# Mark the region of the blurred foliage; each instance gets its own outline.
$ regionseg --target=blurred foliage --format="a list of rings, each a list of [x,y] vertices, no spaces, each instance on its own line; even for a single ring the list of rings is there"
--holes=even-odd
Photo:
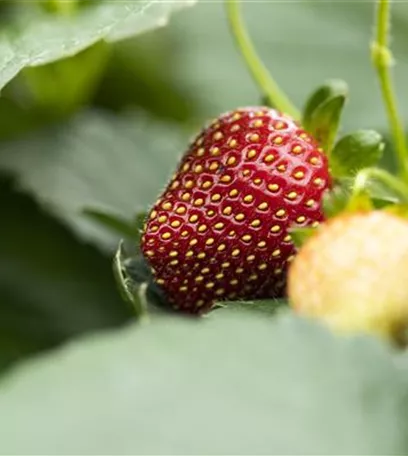
[[[0,367],[16,357],[41,349],[49,348],[83,332],[120,325],[131,318],[131,312],[121,300],[116,293],[109,260],[92,247],[79,241],[66,229],[45,213],[28,197],[15,190],[11,182],[3,180],[0,185],[0,205],[2,213],[0,227]]]
[[[178,455],[201,454],[235,454],[402,455],[408,452],[407,430],[406,357],[399,356],[376,341],[365,338],[337,339],[317,325],[284,315],[272,322],[246,312],[218,315],[201,325],[184,319],[162,319],[146,327],[134,327],[77,343],[46,357],[23,366],[4,378],[0,395],[1,454],[171,454]]]
[[[112,249],[117,243],[117,235],[113,236],[83,214],[84,210],[95,209],[109,211],[126,219],[131,218],[135,213],[146,209],[148,205],[154,202],[157,193],[163,182],[170,177],[181,149],[186,141],[185,135],[176,128],[147,116],[130,114],[118,116],[105,112],[86,110],[66,122],[12,141],[3,142],[2,153],[0,151],[0,168],[17,178],[20,186],[30,192],[46,206],[48,210],[67,224],[83,239],[96,244],[105,249]]]

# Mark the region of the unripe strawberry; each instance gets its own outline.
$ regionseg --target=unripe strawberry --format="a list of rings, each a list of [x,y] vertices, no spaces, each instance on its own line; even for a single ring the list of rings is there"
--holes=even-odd
[[[321,198],[330,181],[326,158],[314,140],[291,119],[269,108],[256,107],[240,109],[222,115],[201,132],[188,148],[173,178],[149,214],[141,244],[142,251],[153,269],[157,284],[161,287],[174,307],[192,313],[201,313],[211,308],[215,300],[243,298],[272,297],[281,295],[285,285],[285,271],[294,254],[294,247],[288,229],[292,225],[303,226],[322,221]]]
[[[334,328],[343,331],[375,333],[386,337],[399,338],[402,330],[408,326],[408,221],[386,212],[372,211],[373,212],[341,215],[321,225],[315,235],[306,241],[289,270],[288,287],[289,298],[295,310],[301,314],[322,319]]]

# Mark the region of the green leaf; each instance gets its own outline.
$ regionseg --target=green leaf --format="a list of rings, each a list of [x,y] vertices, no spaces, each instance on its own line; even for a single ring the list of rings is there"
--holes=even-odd
[[[127,258],[124,251],[123,242],[121,241],[114,258],[113,267],[115,277],[118,287],[123,299],[132,306],[136,318],[141,319],[145,319],[147,312],[147,303],[146,294],[147,284],[141,283],[136,285],[128,276],[125,263]]]
[[[167,27],[159,32],[145,34],[134,39],[122,41],[111,47],[111,56],[95,100],[97,104],[118,111],[122,111],[124,107],[130,107],[139,106],[144,110],[161,118],[179,121],[192,122],[200,108],[192,99],[195,95],[193,91],[187,90],[184,84],[175,81],[175,77],[178,73],[179,57],[177,50],[179,39],[170,32]]]
[[[315,120],[314,120],[316,113],[322,106],[334,98],[340,97],[341,98],[346,98],[348,94],[348,88],[347,83],[341,80],[330,80],[314,91],[307,101],[304,110],[302,122],[305,129],[310,131],[314,128]]]
[[[399,203],[401,200],[401,194],[394,189],[387,185],[382,181],[373,177],[368,179],[366,183],[366,188],[367,192],[372,200],[376,202],[376,204],[382,204]],[[339,178],[338,181],[341,187],[347,192],[350,193],[351,188],[353,187],[354,179],[349,177]]]
[[[72,122],[31,135],[21,140],[0,144],[0,169],[16,177],[20,186],[34,195],[46,208],[49,212],[59,218],[85,240],[94,243],[110,252],[117,246],[120,236],[85,215],[83,210],[92,208],[93,212],[111,213],[126,220],[143,211],[154,202],[166,182],[176,167],[180,153],[187,147],[187,136],[173,125],[163,124],[148,117],[132,115],[123,118],[109,114],[90,111],[77,116]]]
[[[80,9],[75,15],[63,16],[49,14],[34,4],[29,5],[25,2],[16,2],[13,20],[7,22],[7,28],[0,34],[0,90],[24,68],[42,65],[64,58],[72,56],[100,41],[112,42],[148,31],[166,24],[171,14],[178,9],[194,4],[194,0],[172,0],[164,2],[156,2],[152,0],[127,0],[116,2],[102,0],[91,4],[86,8]]]
[[[95,45],[72,57],[38,67],[25,69],[22,73],[21,87],[27,92],[25,103],[33,106],[37,109],[59,117],[72,113],[81,106],[89,102],[97,89],[104,70],[109,60],[110,48],[104,42],[100,42]]]
[[[71,338],[87,332],[120,325],[128,320],[131,313],[121,301],[114,282],[111,267],[111,260],[104,257],[95,249],[76,240],[68,230],[44,213],[27,197],[12,191],[11,184],[0,180],[0,205],[1,209],[0,242],[0,368],[19,357],[35,352],[53,347]]]
[[[316,233],[316,228],[308,227],[296,227],[290,229],[290,233],[292,237],[294,243],[297,248],[301,248],[306,241]]]
[[[381,135],[375,131],[371,130],[361,130],[342,137],[335,146],[330,157],[330,163],[332,174],[337,177],[343,177],[355,175],[359,170],[377,165],[382,157],[385,145]]]
[[[404,355],[396,355],[380,341],[366,337],[334,337],[319,325],[283,315],[273,321],[245,313],[205,320],[201,325],[190,319],[164,319],[146,327],[140,326],[86,339],[13,370],[0,384],[0,454],[326,454],[406,454],[408,450],[406,431],[408,381],[402,363]]]

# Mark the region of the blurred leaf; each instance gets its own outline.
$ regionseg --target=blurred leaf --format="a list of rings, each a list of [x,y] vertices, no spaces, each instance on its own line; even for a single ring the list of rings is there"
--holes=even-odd
[[[367,183],[367,188],[372,198],[373,198],[391,203],[396,203],[400,202],[400,194],[394,191],[390,188],[377,180],[373,179]]]
[[[31,193],[45,206],[47,210],[65,222],[82,238],[97,244],[110,252],[116,247],[120,237],[83,214],[84,209],[114,214],[125,219],[129,219],[152,204],[163,186],[176,167],[179,155],[187,145],[186,135],[172,125],[163,124],[146,117],[133,115],[123,118],[98,112],[88,112],[74,118],[70,123],[29,136],[23,140],[0,143],[0,169],[15,176],[20,186]]]
[[[134,239],[138,236],[136,227],[129,221],[113,214],[102,211],[84,208],[83,214],[97,222],[101,225],[111,230],[117,234],[130,239]]]
[[[102,211],[99,211],[91,209],[84,209],[83,213],[104,227],[121,236],[130,241],[133,241],[134,246],[138,248],[144,224],[147,214],[144,212],[137,213],[132,222],[128,220],[113,214]]]
[[[34,129],[43,125],[49,121],[49,118],[44,113],[37,109],[34,109],[30,106],[24,106],[17,102],[17,100],[10,96],[10,97],[6,95],[7,90],[5,90],[0,98],[0,140],[12,138],[17,136],[31,129]]]
[[[82,105],[86,104],[94,94],[109,57],[109,46],[103,42],[99,43],[72,57],[38,67],[25,69],[22,74],[22,82],[25,86],[27,93],[25,102],[34,105],[36,109],[48,111],[55,116],[59,116],[69,114]]]
[[[384,146],[384,142],[381,135],[375,131],[371,130],[360,130],[342,137],[335,146],[332,152],[330,163],[332,174],[337,177],[344,177],[354,175],[361,169],[377,165],[383,154]]]
[[[12,192],[9,184],[0,182],[0,201],[1,213],[0,236],[0,367],[17,356],[51,347],[68,339],[88,331],[120,325],[130,317],[131,313],[121,301],[116,289],[110,265],[111,261],[90,246],[80,243],[64,228],[44,213],[28,197]]]
[[[178,41],[172,33],[167,32],[168,28],[164,28],[160,33],[154,31],[135,38],[117,43],[111,49],[111,56],[94,102],[99,106],[117,111],[130,107],[138,106],[160,118],[171,119],[179,121],[191,121],[199,107],[192,101],[194,94],[187,90],[180,84],[176,84],[174,75],[177,74],[179,62],[179,54],[177,50]]]
[[[318,325],[287,316],[272,321],[253,316],[246,312],[208,320],[201,324],[189,319],[165,319],[144,327],[131,328],[76,343],[47,357],[30,362],[7,375],[0,384],[0,454],[327,454],[407,454],[408,446],[406,427],[408,382],[405,371],[396,365],[397,355],[379,341],[366,337],[336,338]]]
[[[173,12],[184,7],[194,4],[194,0],[170,0],[165,2],[149,0],[125,0],[118,2],[114,2],[107,0],[101,0],[92,4],[73,15],[67,16],[51,15],[40,8],[36,8],[34,3],[16,2],[14,7],[19,10],[13,16],[14,20],[7,23],[7,28],[0,34],[0,89],[23,69],[27,67],[43,65],[76,54],[101,40],[109,42],[123,39],[165,25]]]

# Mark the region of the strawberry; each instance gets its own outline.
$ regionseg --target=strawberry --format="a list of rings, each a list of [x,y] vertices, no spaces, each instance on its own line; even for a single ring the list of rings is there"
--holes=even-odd
[[[367,332],[398,339],[401,330],[407,326],[408,320],[408,221],[386,212],[374,211],[368,213],[346,214],[340,215],[321,225],[316,234],[306,241],[290,268],[288,280],[288,292],[291,303],[298,313],[308,316],[320,318],[331,326],[342,331]]]
[[[304,226],[322,221],[321,198],[330,181],[327,159],[312,137],[290,118],[271,109],[263,107],[250,107],[223,114],[200,133],[190,145],[170,183],[152,209],[148,217],[141,243],[142,252],[150,264],[157,283],[164,291],[169,301],[175,308],[191,313],[203,313],[211,308],[215,300],[242,298],[272,297],[281,295],[285,285],[285,271],[294,254],[294,246],[287,230],[292,225]]]

